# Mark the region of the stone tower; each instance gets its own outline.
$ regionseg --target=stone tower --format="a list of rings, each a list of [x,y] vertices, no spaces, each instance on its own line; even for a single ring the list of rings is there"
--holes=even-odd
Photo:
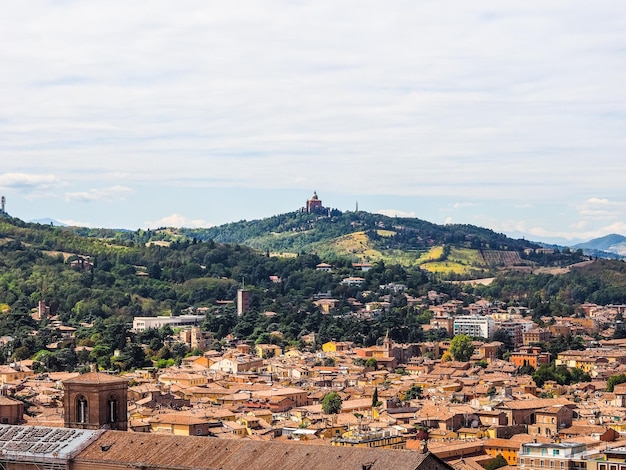
[[[63,381],[64,391],[64,426],[70,428],[127,430],[128,421],[127,414],[127,397],[128,381],[123,378],[96,372],[91,372]]]
[[[250,292],[244,289],[238,289],[237,294],[237,315],[240,316],[247,312],[250,307]]]
[[[387,332],[383,342],[383,351],[384,357],[393,357],[392,342],[389,337],[389,332],[387,329]]]

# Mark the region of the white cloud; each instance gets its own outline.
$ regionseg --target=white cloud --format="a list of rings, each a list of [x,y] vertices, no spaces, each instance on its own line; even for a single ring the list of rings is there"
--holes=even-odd
[[[626,209],[626,202],[614,202],[604,198],[590,198],[580,205],[578,209],[581,216],[583,217],[604,220],[614,219],[623,215]]]
[[[375,211],[375,213],[383,215],[390,217],[411,218],[412,218],[416,217],[416,213],[413,211],[407,211],[392,209],[382,209]]]
[[[70,219],[64,219],[59,221],[69,226],[82,227],[88,227],[90,228],[94,226],[91,223],[87,222],[83,222]]]
[[[83,202],[106,201],[111,201],[123,199],[127,195],[133,192],[133,190],[129,188],[121,186],[113,186],[113,187],[97,189],[92,189],[88,191],[78,192],[69,192],[65,193],[65,200],[68,202]]]
[[[19,173],[5,173],[0,175],[0,188],[6,189],[29,190],[44,190],[52,188],[60,184],[60,180],[55,175]]]
[[[159,220],[150,222],[144,222],[144,228],[171,227],[200,228],[212,227],[212,224],[203,219],[190,219],[179,214],[174,213]]]
[[[476,203],[468,202],[459,202],[455,203],[451,206],[455,209],[459,209],[464,208],[477,206],[477,204]]]
[[[548,227],[555,214],[542,208],[545,201],[564,207],[591,194],[605,194],[611,201],[621,197],[626,166],[622,116],[626,114],[624,0],[604,0],[601,8],[591,9],[588,2],[467,1],[431,2],[348,0],[337,2],[296,2],[285,0],[245,0],[238,2],[111,0],[107,2],[30,2],[9,2],[3,6],[0,24],[5,47],[0,48],[0,69],[12,71],[3,78],[0,106],[0,160],[6,173],[54,174],[73,185],[112,186],[121,183],[171,189],[173,200],[179,188],[231,187],[288,190],[314,186],[336,192],[395,197],[424,196],[445,199],[448,210],[466,208],[465,201],[507,201],[512,209],[530,203]],[[581,214],[607,225],[617,209],[592,206]],[[67,193],[68,201],[89,201],[110,197],[98,190]],[[141,215],[154,200],[144,196],[128,203],[125,209]],[[235,220],[238,201],[221,201],[230,205]],[[385,198],[385,207],[406,207]]]
[[[596,228],[584,230],[582,227],[573,227],[574,230],[553,230],[537,225],[530,224],[526,221],[506,221],[499,224],[497,229],[507,233],[516,232],[523,233],[532,236],[536,240],[552,239],[557,238],[572,241],[589,240],[611,234],[616,233],[626,235],[626,223],[618,222]]]

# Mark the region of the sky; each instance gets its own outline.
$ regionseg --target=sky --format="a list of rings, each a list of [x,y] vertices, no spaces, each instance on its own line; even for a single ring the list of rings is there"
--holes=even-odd
[[[23,220],[50,218],[69,224],[132,229],[165,226],[205,227],[244,219],[251,220],[300,209],[316,190],[324,205],[342,210],[359,210],[424,219],[432,222],[473,224],[530,240],[572,243],[614,233],[626,234],[626,10],[623,0],[488,0],[323,0],[159,1],[30,0],[4,3],[0,17],[0,194],[6,196],[6,212]]]

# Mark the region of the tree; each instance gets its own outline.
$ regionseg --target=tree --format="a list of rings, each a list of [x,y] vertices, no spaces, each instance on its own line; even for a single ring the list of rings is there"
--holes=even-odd
[[[508,463],[502,454],[498,454],[495,458],[489,461],[485,466],[485,470],[495,470],[497,469],[508,465]]]
[[[620,374],[618,375],[614,375],[610,377],[607,381],[607,386],[606,388],[607,392],[611,393],[614,391],[614,387],[619,384],[626,383],[626,374]]]
[[[473,346],[471,337],[467,335],[456,335],[451,341],[449,350],[452,355],[456,361],[464,362],[468,362],[474,351],[474,346]]]
[[[380,405],[381,404],[378,397],[378,391],[377,387],[376,387],[373,393],[372,398],[372,408],[374,408]]]
[[[374,358],[368,358],[365,362],[365,367],[375,369],[373,370],[377,370],[378,363],[376,359]]]
[[[422,399],[422,396],[423,390],[421,386],[414,384],[405,392],[404,397],[404,401],[409,401],[415,399]]]
[[[535,368],[529,364],[525,363],[523,366],[519,367],[516,373],[518,375],[533,375],[535,372]]]
[[[339,413],[342,407],[342,400],[340,396],[335,392],[327,393],[322,400],[322,409],[325,414],[335,414]]]
[[[332,367],[335,365],[335,361],[334,359],[330,357],[326,357],[323,362],[324,366],[331,367]]]

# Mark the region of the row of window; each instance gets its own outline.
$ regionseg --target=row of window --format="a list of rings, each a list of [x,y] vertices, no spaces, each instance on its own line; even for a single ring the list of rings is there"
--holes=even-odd
[[[602,463],[598,464],[598,470],[626,470],[626,465],[622,464],[623,465],[613,464]]]
[[[82,396],[77,397],[76,404],[76,421],[79,423],[85,424],[89,422],[88,402],[86,397]],[[118,417],[118,403],[116,397],[112,396],[107,400],[107,422],[113,423],[117,421]]]
[[[539,463],[539,467],[535,467],[535,459],[528,459],[520,458],[520,468],[531,468],[529,469],[539,468],[541,469],[546,468],[545,461],[540,459]],[[549,460],[549,469],[555,469],[556,465],[554,460]],[[560,460],[559,465],[559,469],[563,470],[565,467],[565,462]],[[603,470],[609,470],[608,468]],[[617,470],[615,469],[609,469],[612,470]],[[598,469],[601,470],[603,469]]]

